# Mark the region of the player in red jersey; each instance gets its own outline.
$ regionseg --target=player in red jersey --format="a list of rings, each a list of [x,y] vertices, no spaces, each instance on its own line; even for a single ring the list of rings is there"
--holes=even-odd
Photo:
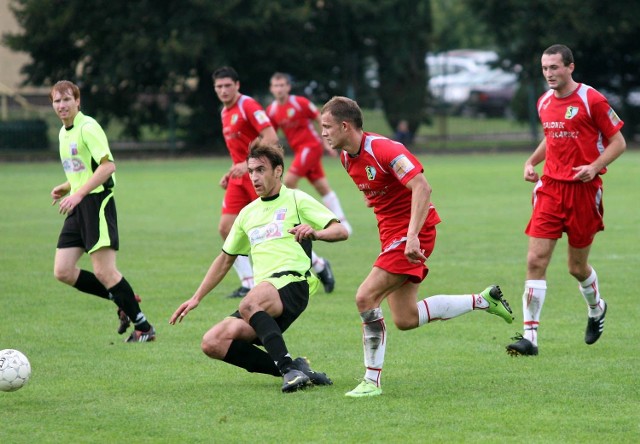
[[[545,50],[541,58],[542,72],[550,88],[538,101],[538,111],[545,137],[524,164],[524,180],[536,183],[533,192],[533,212],[525,232],[529,237],[526,278],[523,299],[524,335],[517,335],[516,342],[507,346],[507,352],[512,355],[538,355],[537,334],[541,310],[546,296],[546,271],[558,239],[566,232],[568,237],[568,256],[569,272],[579,283],[579,288],[588,306],[588,321],[584,339],[587,344],[594,344],[602,334],[607,305],[600,295],[596,272],[589,264],[589,252],[596,233],[604,229],[601,175],[606,172],[606,167],[626,150],[626,142],[620,131],[623,124],[603,95],[591,87],[574,81],[572,75],[575,66],[571,50],[563,45],[553,45]],[[540,179],[534,167],[544,161],[543,175]]]
[[[220,185],[225,191],[218,231],[224,240],[226,239],[233,223],[242,208],[257,198],[256,194],[247,170],[247,160],[250,144],[258,138],[266,144],[278,144],[278,137],[270,121],[261,105],[251,97],[241,94],[239,90],[240,86],[239,77],[237,73],[233,68],[225,66],[218,69],[212,75],[215,92],[223,105],[221,114],[224,139],[232,160],[232,165],[226,174],[220,179]],[[233,265],[241,281],[241,286],[228,297],[244,297],[254,285],[253,280],[253,273],[249,257],[239,255]]]
[[[370,273],[357,290],[356,303],[363,325],[363,339],[366,370],[363,382],[345,395],[352,397],[376,396],[381,394],[380,380],[386,345],[386,327],[380,304],[387,298],[393,321],[400,330],[411,330],[432,321],[449,319],[479,309],[500,316],[509,324],[513,321],[511,311],[498,286],[490,286],[478,294],[432,296],[417,302],[419,286],[426,276],[428,269],[425,262],[433,251],[436,237],[436,225],[441,221],[430,199],[431,188],[424,175],[421,163],[400,143],[376,134],[364,132],[362,113],[356,102],[344,97],[334,97],[323,108],[321,113],[322,135],[333,149],[340,150],[342,164],[358,188],[363,192],[368,205],[372,207],[378,221],[381,251]]]
[[[324,204],[337,216],[351,235],[352,229],[346,218],[338,197],[331,188],[325,174],[322,163],[324,148],[323,141],[317,132],[314,123],[320,124],[320,113],[313,103],[304,97],[290,94],[291,86],[290,79],[287,74],[277,72],[272,75],[270,82],[270,91],[275,100],[265,109],[276,130],[281,129],[285,136],[290,147],[294,154],[294,159],[285,176],[284,183],[289,188],[296,188],[301,177],[306,177],[320,195]],[[326,292],[333,292],[334,280],[330,263],[325,259],[313,253],[312,262],[314,270],[323,283]],[[328,147],[326,152],[335,157],[335,152]]]

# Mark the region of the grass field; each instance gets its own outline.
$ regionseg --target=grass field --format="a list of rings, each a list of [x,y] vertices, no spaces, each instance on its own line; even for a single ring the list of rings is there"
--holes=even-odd
[[[355,289],[368,272],[378,250],[375,218],[335,158],[324,161],[331,184],[339,194],[355,233],[343,244],[317,244],[316,251],[330,259],[338,282],[334,294],[316,294],[306,312],[285,336],[292,354],[309,356],[313,366],[331,376],[335,385],[285,395],[280,392],[281,379],[253,374],[205,357],[198,348],[202,334],[213,324],[236,309],[237,301],[222,298],[238,285],[231,274],[181,325],[168,326],[169,315],[191,294],[222,245],[216,230],[222,192],[216,183],[229,162],[225,159],[118,161],[118,207],[122,248],[117,265],[143,299],[142,307],[158,331],[158,342],[147,344],[124,344],[117,334],[116,306],[56,282],[51,274],[54,249],[62,218],[50,204],[49,189],[65,180],[59,163],[0,164],[0,247],[0,348],[17,348],[29,357],[34,371],[29,384],[15,393],[0,393],[0,441],[20,443],[242,443],[323,442],[544,443],[634,443],[640,440],[639,348],[637,295],[640,168],[640,152],[627,152],[605,175],[606,232],[600,233],[591,253],[609,309],[605,332],[599,343],[588,347],[583,341],[587,310],[573,280],[566,271],[566,240],[560,241],[548,275],[548,292],[540,329],[540,356],[533,358],[510,358],[503,349],[521,328],[521,302],[527,241],[523,231],[529,216],[531,186],[522,180],[522,164],[527,154],[451,156],[421,156],[434,191],[433,199],[443,220],[421,296],[478,292],[494,282],[500,284],[517,317],[513,326],[481,312],[402,333],[388,322],[389,339],[383,376],[384,395],[376,399],[349,399],[344,396],[363,375],[360,322],[353,300]]]

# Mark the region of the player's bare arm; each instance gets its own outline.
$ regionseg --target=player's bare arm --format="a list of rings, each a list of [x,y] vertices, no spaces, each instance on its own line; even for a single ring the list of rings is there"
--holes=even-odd
[[[53,188],[51,192],[51,196],[53,200],[51,205],[55,205],[58,201],[69,193],[71,189],[71,185],[68,181],[67,182],[60,184]]]
[[[535,166],[542,162],[545,158],[546,154],[546,139],[543,139],[535,150],[525,163],[524,168],[524,180],[526,181],[536,183],[539,179],[539,175],[535,170]]]
[[[220,283],[234,263],[236,257],[222,251],[214,260],[198,288],[192,297],[181,304],[171,317],[169,323],[173,326],[177,321],[180,322],[189,312],[197,307],[202,299],[208,294]]]
[[[423,262],[427,259],[423,251],[420,247],[420,243],[418,238],[418,234],[425,222],[429,210],[431,193],[432,191],[431,187],[423,174],[419,174],[411,179],[406,185],[412,192],[411,216],[407,233],[407,237],[405,249],[405,255],[411,263]]]
[[[346,240],[348,237],[348,231],[342,224],[335,220],[334,220],[325,228],[321,230],[315,230],[310,226],[306,224],[297,225],[297,226],[289,230],[289,233],[294,234],[296,241],[300,242],[305,239],[318,240],[329,242],[334,242]]]
[[[279,144],[279,140],[276,132],[273,127],[267,127],[263,129],[262,129],[259,135],[261,142],[268,144]]]

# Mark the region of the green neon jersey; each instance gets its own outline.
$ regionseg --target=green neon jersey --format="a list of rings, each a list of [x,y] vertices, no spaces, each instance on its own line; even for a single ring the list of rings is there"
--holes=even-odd
[[[265,199],[259,198],[250,203],[240,211],[223,246],[223,251],[232,255],[251,255],[253,266],[254,280],[257,284],[275,273],[293,271],[303,276],[311,269],[311,258],[288,230],[299,224],[307,224],[316,230],[324,229],[332,220],[339,220],[329,209],[309,195],[299,190],[288,189],[282,184],[279,195]]]
[[[101,126],[91,117],[85,116],[81,111],[74,118],[73,126],[69,129],[62,127],[59,134],[59,144],[60,156],[67,179],[71,186],[71,194],[75,193],[79,188],[87,182],[101,162],[105,157],[113,161],[106,136]],[[115,184],[115,173],[106,183],[95,188],[91,193],[101,192],[106,188],[112,188]]]

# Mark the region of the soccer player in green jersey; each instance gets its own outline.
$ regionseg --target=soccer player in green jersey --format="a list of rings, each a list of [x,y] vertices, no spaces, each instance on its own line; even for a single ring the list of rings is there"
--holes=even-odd
[[[115,165],[104,131],[96,121],[80,112],[80,91],[77,85],[69,81],[59,81],[51,88],[50,97],[53,108],[63,124],[59,134],[60,156],[67,180],[51,190],[52,205],[58,203],[59,213],[66,216],[58,241],[54,265],[54,274],[56,279],[81,291],[112,301],[117,305],[120,322],[118,333],[124,334],[133,319],[135,330],[125,342],[146,342],[155,340],[156,333],[140,309],[139,300],[130,285],[116,267],[116,252],[119,248],[119,240],[116,209],[113,190],[115,186]],[[78,268],[77,263],[85,252],[90,255],[93,272]]]
[[[313,372],[306,358],[292,359],[283,338],[283,332],[297,319],[307,306],[310,295],[316,291],[320,281],[311,273],[311,241],[318,240],[329,242],[342,241],[348,238],[347,230],[329,209],[301,190],[286,188],[282,182],[284,167],[284,152],[281,146],[258,141],[250,150],[247,165],[251,181],[259,197],[241,210],[233,224],[220,253],[214,260],[201,283],[191,298],[182,303],[170,318],[169,323],[173,325],[198,306],[201,300],[219,284],[232,266],[237,256],[251,254],[256,285],[242,300],[237,311],[213,326],[204,336],[200,347],[206,355],[253,372],[284,377],[282,392],[293,392],[309,384],[328,385],[332,381],[323,373]],[[261,344],[266,351],[256,346]]]

